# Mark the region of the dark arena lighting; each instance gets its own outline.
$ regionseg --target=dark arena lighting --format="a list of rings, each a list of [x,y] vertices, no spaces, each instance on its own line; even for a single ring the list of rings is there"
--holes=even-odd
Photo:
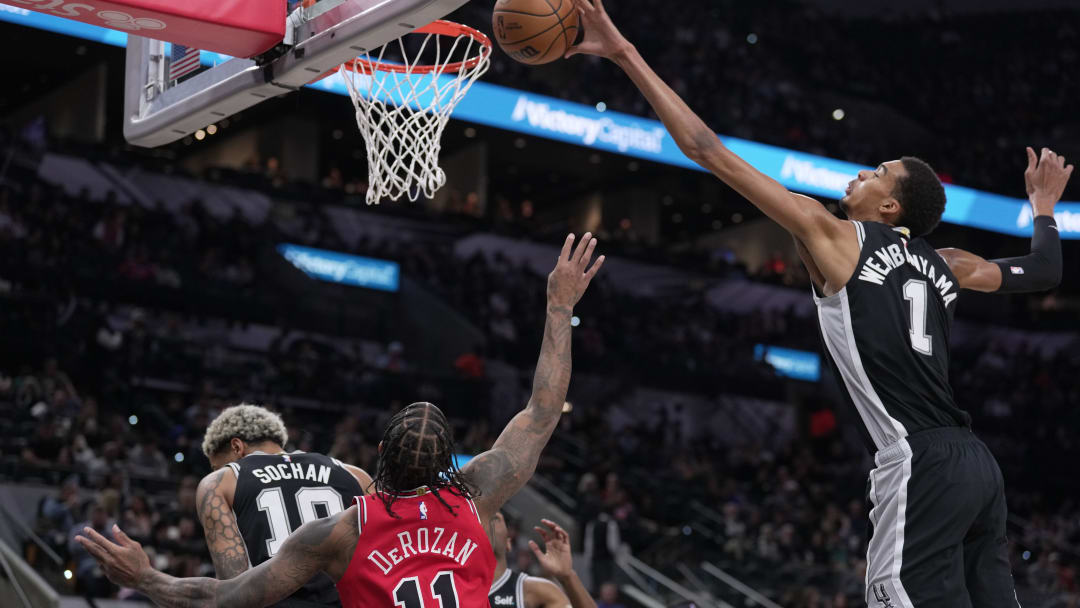
[[[169,8],[139,0],[0,0],[0,47],[7,51],[0,94],[0,558],[0,607],[302,606],[702,608],[749,607],[1077,606],[1080,441],[1080,190],[1077,186],[1080,4],[1069,0],[912,0],[881,8],[854,0],[623,2],[611,0],[187,0]]]

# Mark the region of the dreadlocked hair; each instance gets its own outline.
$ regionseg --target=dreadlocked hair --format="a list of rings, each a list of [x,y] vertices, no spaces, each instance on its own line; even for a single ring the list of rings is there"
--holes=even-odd
[[[466,498],[478,495],[467,477],[457,466],[453,456],[455,452],[452,428],[442,411],[432,403],[418,402],[409,405],[393,416],[384,432],[379,462],[374,482],[377,494],[392,517],[400,518],[393,510],[393,505],[401,493],[424,486],[455,516],[454,508],[440,495],[444,491]]]

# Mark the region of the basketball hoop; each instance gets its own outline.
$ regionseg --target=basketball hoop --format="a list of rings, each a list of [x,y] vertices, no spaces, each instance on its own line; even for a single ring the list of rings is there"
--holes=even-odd
[[[411,58],[402,38],[381,47],[374,58],[368,53],[344,64],[339,69],[355,107],[357,124],[366,145],[369,174],[366,203],[376,204],[385,197],[395,200],[407,195],[410,201],[416,201],[422,195],[430,198],[446,183],[446,174],[438,165],[442,134],[451,113],[472,85],[489,68],[492,45],[488,37],[473,28],[443,20],[437,20],[412,32],[426,36]],[[401,52],[402,63],[384,61],[384,55],[390,47]],[[427,63],[420,63],[426,52],[435,56]],[[452,44],[443,39],[453,38]]]

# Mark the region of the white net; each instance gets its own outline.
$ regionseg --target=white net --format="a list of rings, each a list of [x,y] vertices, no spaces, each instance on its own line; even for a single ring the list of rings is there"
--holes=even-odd
[[[430,199],[446,182],[446,174],[438,164],[442,133],[454,108],[463,98],[473,82],[486,72],[490,63],[490,43],[481,35],[441,27],[436,34],[427,26],[409,35],[425,37],[414,51],[407,50],[403,37],[380,48],[376,56],[366,53],[354,63],[359,69],[339,68],[356,110],[356,120],[365,143],[369,170],[366,204],[376,204],[385,198],[396,200],[406,196],[414,202],[422,195]],[[400,52],[401,64],[382,61],[390,47]],[[460,27],[446,22],[435,22],[443,26]],[[427,57],[426,63],[421,66],[420,60]]]

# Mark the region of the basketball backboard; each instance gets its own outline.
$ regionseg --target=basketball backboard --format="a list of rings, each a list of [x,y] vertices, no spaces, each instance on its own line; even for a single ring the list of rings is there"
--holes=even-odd
[[[311,6],[298,8],[287,15],[282,42],[272,50],[254,58],[232,58],[186,79],[172,80],[168,79],[170,59],[165,42],[132,34],[128,36],[125,87],[125,138],[134,145],[156,147],[178,140],[206,126],[268,99],[294,91],[352,59],[446,15],[465,4],[469,0],[321,0]]]

